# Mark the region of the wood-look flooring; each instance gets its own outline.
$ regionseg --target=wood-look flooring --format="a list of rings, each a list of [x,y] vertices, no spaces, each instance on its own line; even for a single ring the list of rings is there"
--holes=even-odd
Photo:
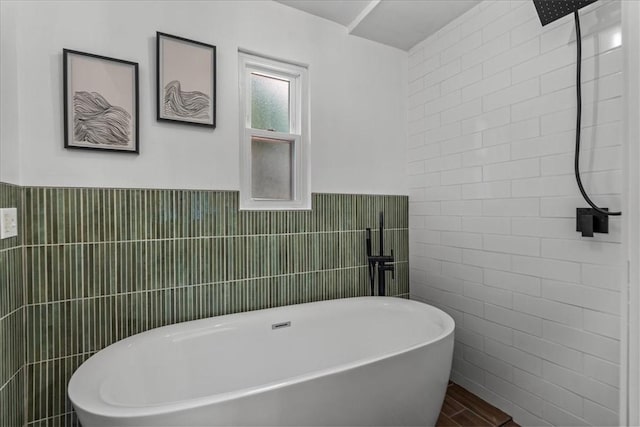
[[[511,416],[496,408],[462,387],[454,383],[450,382],[448,386],[444,402],[437,422],[435,427],[520,427],[513,421]]]

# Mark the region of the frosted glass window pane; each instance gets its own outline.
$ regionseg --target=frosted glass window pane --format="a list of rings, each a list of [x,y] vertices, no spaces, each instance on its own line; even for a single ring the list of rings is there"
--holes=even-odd
[[[267,199],[288,200],[292,200],[292,177],[293,141],[287,141],[253,137],[251,142],[252,170],[252,198],[259,199]]]
[[[270,130],[286,133],[290,133],[289,108],[289,95],[290,90],[288,81],[251,73],[251,127],[255,129]]]

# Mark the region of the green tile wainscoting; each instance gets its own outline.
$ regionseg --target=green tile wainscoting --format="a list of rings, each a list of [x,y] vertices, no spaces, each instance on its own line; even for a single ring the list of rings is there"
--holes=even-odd
[[[95,352],[114,342],[139,332],[173,323],[250,310],[335,298],[369,295],[369,287],[365,248],[365,227],[373,228],[373,247],[377,248],[378,211],[385,212],[385,247],[388,253],[393,247],[396,258],[396,279],[388,278],[388,295],[407,297],[409,292],[408,237],[408,196],[314,194],[312,211],[238,211],[238,192],[224,191],[61,188],[25,187],[21,189],[24,228],[21,242],[24,303],[16,312],[24,322],[24,347],[20,354],[24,362],[14,379],[22,388],[8,390],[12,396],[24,393],[24,413],[14,419],[33,425],[76,425],[77,421],[66,396],[67,383],[74,370]]]
[[[25,334],[24,323],[25,303],[23,293],[23,251],[22,232],[16,237],[0,240],[0,426],[5,427],[21,425],[25,422],[24,400],[25,392],[24,372],[25,362]],[[23,189],[14,185],[0,183],[0,208],[18,207],[18,217],[22,215],[22,203]]]

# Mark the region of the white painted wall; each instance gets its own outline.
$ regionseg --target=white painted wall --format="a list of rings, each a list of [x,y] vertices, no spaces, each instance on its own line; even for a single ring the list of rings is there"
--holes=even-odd
[[[170,1],[112,1],[22,2],[15,6],[17,13],[6,19],[15,19],[18,78],[9,76],[7,85],[17,85],[19,99],[20,183],[24,185],[230,189],[239,189],[237,50],[241,48],[310,65],[311,102],[312,192],[406,193],[405,153],[407,53],[346,34],[343,27],[274,2],[258,1],[216,1],[202,2]],[[140,155],[63,149],[62,92],[62,48],[67,48],[140,62]],[[155,122],[155,35],[156,30],[217,45],[218,72],[217,129],[213,130]],[[16,119],[3,109],[3,122]],[[9,9],[2,1],[2,16]],[[2,62],[4,67],[5,51],[3,43]]]
[[[509,413],[522,425],[618,425],[620,346],[620,298],[624,260],[620,217],[610,220],[610,234],[583,239],[575,230],[575,208],[587,206],[581,199],[572,173],[575,117],[575,35],[572,16],[542,28],[531,1],[485,1],[411,50],[409,59],[408,152],[407,168],[410,175],[410,262],[411,295],[442,307],[454,317],[457,324],[453,379]],[[597,203],[615,210],[626,208],[623,198],[623,87],[619,2],[600,1],[582,10],[583,50],[583,149],[581,159],[584,184]]]
[[[16,21],[12,19],[15,14],[15,4],[1,2],[0,7],[0,50],[1,54],[0,67],[0,181],[15,184],[20,182],[19,159],[18,108],[19,104],[18,91],[18,78],[16,40]]]

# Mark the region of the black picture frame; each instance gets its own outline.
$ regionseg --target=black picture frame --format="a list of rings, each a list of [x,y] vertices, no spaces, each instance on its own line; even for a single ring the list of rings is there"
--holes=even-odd
[[[156,119],[161,121],[214,128],[216,127],[216,100],[217,96],[216,83],[216,46],[178,36],[160,32],[156,32],[156,89],[157,99]]]
[[[118,152],[139,154],[139,82],[138,63],[70,49],[63,49],[63,105],[64,127],[64,148],[75,149],[104,150]]]

